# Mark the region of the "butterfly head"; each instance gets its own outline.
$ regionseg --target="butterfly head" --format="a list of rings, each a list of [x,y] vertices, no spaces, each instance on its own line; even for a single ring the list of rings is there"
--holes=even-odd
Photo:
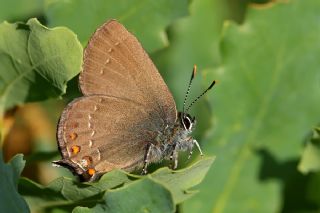
[[[185,130],[189,132],[192,132],[194,129],[196,124],[196,120],[194,116],[193,118],[190,114],[186,113],[179,113],[180,123],[181,125],[184,129]]]

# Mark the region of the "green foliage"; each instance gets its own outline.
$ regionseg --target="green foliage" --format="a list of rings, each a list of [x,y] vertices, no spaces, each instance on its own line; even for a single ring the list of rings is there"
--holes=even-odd
[[[174,205],[172,201],[172,197],[167,189],[148,178],[144,178],[144,179],[136,181],[131,184],[109,192],[104,195],[102,199],[102,202],[93,207],[90,211],[88,207],[85,212],[104,212],[116,213],[139,212],[153,212],[157,213],[168,212],[174,212]],[[82,207],[78,207],[72,212],[78,213],[82,212],[86,209]]]
[[[0,6],[1,4],[0,11],[0,22],[7,21],[18,21],[26,20],[26,18],[41,14],[43,11],[44,4],[44,0],[9,0],[11,1],[5,0],[0,0]]]
[[[63,27],[49,29],[42,25],[35,19],[31,19],[25,24],[21,23],[11,24],[5,22],[0,25],[0,70],[1,74],[0,83],[0,107],[7,109],[26,102],[43,100],[54,97],[58,97],[64,93],[66,89],[66,83],[79,72],[82,60],[82,48],[75,34],[68,29]]]
[[[265,0],[232,1],[218,0],[182,0],[178,1],[162,0],[157,1],[73,0],[36,0],[14,0],[1,3],[0,20],[23,21],[35,15],[51,28],[47,28],[34,19],[21,23],[10,24],[6,22],[0,23],[0,103],[1,115],[7,109],[29,102],[57,98],[64,94],[68,83],[67,99],[78,94],[76,76],[80,69],[82,58],[82,48],[96,28],[111,17],[117,19],[136,35],[154,60],[175,98],[178,109],[182,109],[182,103],[193,65],[198,64],[198,74],[193,84],[189,102],[200,93],[215,79],[219,82],[209,94],[195,105],[190,114],[197,116],[197,131],[195,135],[206,155],[218,155],[213,168],[209,170],[213,160],[209,158],[200,160],[185,169],[174,171],[167,168],[161,168],[146,176],[138,176],[116,170],[106,174],[97,182],[88,184],[62,177],[55,179],[47,186],[25,178],[20,178],[18,194],[17,189],[18,178],[25,164],[20,154],[6,165],[1,158],[0,167],[2,176],[0,180],[0,211],[9,212],[44,212],[138,212],[239,212],[316,212],[320,210],[320,168],[319,129],[315,128],[311,136],[307,135],[319,121],[319,100],[320,34],[320,2],[316,0],[269,1]],[[48,161],[51,156],[39,153],[26,157],[34,162],[41,158]],[[247,7],[247,2],[255,2],[254,6]]]
[[[28,212],[29,210],[28,206],[26,202],[17,191],[17,187],[19,178],[22,171],[24,167],[25,163],[21,154],[16,156],[7,164],[4,163],[3,160],[2,152],[0,152],[0,175],[1,173],[0,180],[0,207],[1,212],[14,212],[12,213]]]
[[[281,204],[281,198],[279,192],[281,188],[281,182],[275,178],[267,182],[262,180],[270,178],[262,166],[263,161],[271,160],[285,162],[299,155],[301,145],[305,135],[319,120],[319,108],[320,104],[319,93],[319,73],[320,61],[317,57],[320,53],[319,1],[300,1],[296,0],[286,4],[274,4],[269,8],[260,9],[250,8],[247,13],[245,22],[240,25],[227,22],[224,28],[221,46],[221,56],[223,60],[221,66],[207,71],[208,79],[217,78],[221,83],[217,85],[215,92],[208,95],[216,114],[216,126],[207,137],[203,144],[208,154],[219,153],[215,165],[215,169],[210,171],[200,188],[201,193],[186,203],[184,212],[276,212]],[[269,165],[269,169],[278,170],[277,165]],[[198,203],[207,203],[200,207]],[[276,176],[280,174],[271,174]]]
[[[108,209],[108,212],[129,212],[130,209],[134,212],[173,212],[176,204],[180,203],[193,195],[196,191],[189,191],[189,189],[200,183],[204,177],[213,161],[213,158],[206,158],[183,170],[173,171],[167,168],[162,168],[151,174],[146,176],[141,176],[131,175],[122,171],[116,170],[106,174],[97,182],[93,183],[80,183],[64,177],[55,180],[45,187],[28,179],[21,179],[19,186],[19,191],[26,199],[32,210],[37,212],[46,211],[53,211],[58,209],[61,211],[69,212],[74,208],[75,212],[89,211],[88,207],[94,212],[103,212],[103,209]],[[87,206],[88,208],[80,208],[76,206]]]
[[[158,0],[156,3],[152,0],[148,0],[144,1],[136,0],[127,1],[123,0],[97,0],[93,2],[85,0],[71,0],[69,1],[51,1],[48,6],[46,12],[46,16],[50,26],[58,26],[62,25],[68,27],[77,33],[82,44],[85,46],[89,38],[97,28],[109,19],[116,19],[126,26],[126,28],[133,32],[143,43],[146,50],[151,51],[162,48],[168,45],[168,41],[165,31],[165,27],[169,25],[176,18],[187,15],[188,0],[173,1],[169,0]]]

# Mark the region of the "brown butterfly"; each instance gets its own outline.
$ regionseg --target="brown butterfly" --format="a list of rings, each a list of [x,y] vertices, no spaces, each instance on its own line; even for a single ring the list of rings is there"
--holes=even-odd
[[[101,175],[114,169],[123,169],[130,172],[140,168],[143,174],[147,173],[147,167],[149,163],[156,162],[166,159],[171,159],[174,163],[173,168],[177,167],[178,151],[189,151],[190,155],[195,144],[202,155],[199,145],[190,135],[195,126],[195,118],[190,116],[187,112],[191,105],[214,85],[215,81],[194,101],[190,104],[187,109],[177,113],[175,102],[169,90],[155,66],[146,53],[139,42],[125,27],[115,20],[111,20],[102,25],[92,36],[84,52],[83,65],[79,78],[80,88],[84,96],[76,99],[67,105],[60,118],[57,131],[58,146],[63,159],[52,163],[68,168],[84,181],[92,181],[98,179]],[[197,68],[194,67],[184,102],[185,103]]]

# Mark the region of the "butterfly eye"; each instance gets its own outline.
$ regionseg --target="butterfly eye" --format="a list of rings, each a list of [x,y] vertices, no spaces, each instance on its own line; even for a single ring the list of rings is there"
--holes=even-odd
[[[186,130],[190,130],[192,127],[192,122],[189,116],[185,116],[183,119],[183,124]]]

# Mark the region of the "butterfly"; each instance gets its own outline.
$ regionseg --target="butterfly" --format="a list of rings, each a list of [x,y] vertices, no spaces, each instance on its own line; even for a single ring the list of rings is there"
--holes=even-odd
[[[138,169],[142,169],[142,173],[146,175],[148,164],[166,159],[173,161],[173,169],[178,168],[178,151],[188,151],[190,158],[194,145],[203,155],[198,142],[190,135],[195,127],[196,119],[187,113],[192,104],[213,87],[215,81],[185,109],[185,105],[196,70],[196,66],[194,67],[185,98],[182,112],[177,112],[175,102],[172,95],[157,69],[135,36],[116,20],[110,20],[97,29],[89,41],[84,53],[82,70],[79,76],[79,86],[84,96],[75,99],[65,107],[60,118],[57,129],[57,140],[62,159],[52,162],[56,165],[66,167],[79,177],[83,181],[95,181],[103,174],[115,169],[121,169],[131,172]]]

